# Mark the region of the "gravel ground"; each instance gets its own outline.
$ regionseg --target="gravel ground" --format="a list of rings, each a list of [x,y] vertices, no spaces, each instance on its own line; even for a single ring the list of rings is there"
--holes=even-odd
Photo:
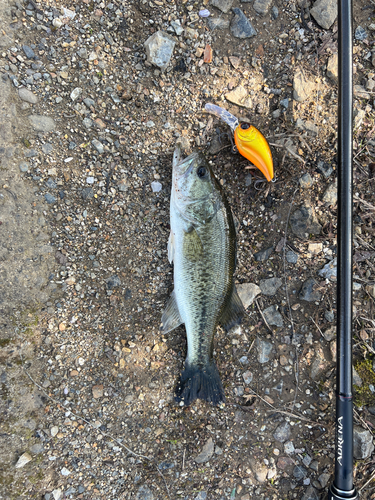
[[[321,498],[333,478],[336,290],[337,146],[337,27],[334,3],[324,0],[318,2],[213,0],[209,2],[153,0],[61,2],[57,0],[3,2],[0,10],[1,147],[0,226],[1,297],[0,302],[1,454],[0,499],[83,499],[192,500]],[[227,195],[237,222],[238,248],[236,282],[248,312],[241,326],[226,334],[219,327],[215,339],[215,355],[227,398],[226,404],[217,408],[198,400],[189,408],[176,405],[172,394],[186,354],[184,327],[163,336],[159,333],[160,317],[173,286],[167,251],[172,150],[179,137],[188,149],[204,151]],[[361,0],[354,3],[354,77],[355,89],[354,172],[354,285],[355,481],[364,498],[375,498],[371,475],[374,471],[375,375],[373,366],[375,343],[375,162],[375,96],[374,5]],[[276,182],[267,184],[243,157],[232,154],[226,128],[203,111],[206,101],[218,104],[258,127],[269,140],[274,155]],[[157,62],[150,46],[157,42],[165,47],[162,59]]]

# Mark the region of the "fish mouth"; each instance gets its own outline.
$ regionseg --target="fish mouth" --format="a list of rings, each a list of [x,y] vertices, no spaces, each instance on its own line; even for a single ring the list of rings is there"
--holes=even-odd
[[[172,165],[174,169],[181,161],[181,153],[182,155],[181,147],[180,143],[177,143],[173,156],[173,160]]]
[[[173,176],[176,180],[182,177],[185,177],[190,174],[194,167],[196,161],[199,156],[199,153],[195,152],[185,158],[182,158],[182,154],[181,145],[178,143],[176,146],[173,156],[173,160],[172,164],[173,168]]]

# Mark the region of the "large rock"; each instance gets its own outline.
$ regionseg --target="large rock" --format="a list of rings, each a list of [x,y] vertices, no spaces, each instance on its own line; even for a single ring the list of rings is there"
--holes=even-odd
[[[285,421],[284,421],[277,427],[273,435],[276,440],[282,443],[283,443],[289,439],[291,435],[291,428],[289,423]]]
[[[139,489],[136,496],[136,500],[154,500],[154,496],[150,488],[146,485],[142,485]]]
[[[264,463],[260,461],[255,459],[251,459],[250,462],[250,467],[255,477],[258,482],[263,483],[266,481],[267,477],[268,470]]]
[[[71,92],[70,96],[73,102],[74,101],[82,94],[82,88],[78,87],[77,87]]]
[[[257,33],[241,9],[237,8],[233,8],[234,16],[231,23],[231,31],[233,35],[238,38],[248,38],[256,35]]]
[[[180,21],[178,19],[176,20],[171,21],[171,25],[173,28],[176,34],[179,36],[183,33],[184,29],[181,25]]]
[[[274,246],[267,248],[258,252],[254,254],[254,259],[259,262],[262,262],[268,260],[274,249]]]
[[[353,433],[353,454],[356,459],[365,459],[369,458],[374,450],[373,437],[371,432],[362,428],[358,426],[354,426]]]
[[[327,362],[325,358],[324,353],[321,347],[319,346],[315,348],[315,356],[313,361],[311,365],[311,369],[310,373],[312,380],[316,380],[321,377],[327,367]]]
[[[299,118],[297,118],[296,123],[296,128],[298,128],[305,131],[310,133],[313,135],[317,135],[318,133],[318,127],[312,122],[307,120],[305,121]]]
[[[303,479],[307,476],[307,470],[303,467],[300,465],[296,465],[293,470],[293,476],[297,479],[295,480],[300,481]]]
[[[266,295],[271,296],[275,295],[277,291],[282,285],[283,281],[279,278],[275,277],[276,278],[272,278],[261,280],[260,283],[260,287],[262,294]]]
[[[203,463],[207,462],[212,456],[214,452],[214,444],[212,438],[209,438],[208,440],[203,447],[201,453],[197,456],[194,458],[195,462],[200,464]]]
[[[354,96],[360,98],[365,99],[369,99],[371,98],[371,94],[365,90],[367,89],[361,85],[354,85],[353,88]]]
[[[144,44],[146,52],[148,62],[163,69],[165,69],[168,65],[172,56],[174,48],[176,42],[174,38],[170,35],[162,31],[158,31],[148,38]]]
[[[329,178],[333,171],[333,168],[331,164],[323,161],[319,161],[317,165],[317,170],[327,179]]]
[[[234,89],[226,94],[225,93],[225,98],[229,101],[242,107],[244,107],[250,109],[252,108],[252,101],[248,94],[247,90],[242,86],[239,86]]]
[[[337,180],[334,181],[334,182],[329,185],[324,194],[322,200],[330,206],[336,205],[337,201],[337,195],[338,197],[337,188]]]
[[[29,453],[26,452],[20,456],[15,466],[17,468],[21,468],[25,466],[26,464],[32,460],[32,458]]]
[[[367,32],[366,31],[362,26],[358,26],[355,31],[355,39],[361,41],[365,40],[368,36]]]
[[[24,87],[23,87],[19,89],[18,92],[20,99],[31,104],[36,104],[38,101],[38,97],[32,92],[26,88]]]
[[[314,289],[317,284],[313,278],[308,278],[303,284],[301,289],[299,293],[299,298],[306,301],[311,302],[320,301],[322,294]]]
[[[329,29],[337,18],[337,4],[336,0],[317,0],[314,4],[310,11],[311,14],[320,26],[325,29]]]
[[[229,24],[230,24],[228,20],[225,20],[221,18],[208,18],[207,23],[209,28],[212,30],[219,29],[217,30],[225,29],[229,28]]]
[[[271,6],[272,2],[272,0],[255,0],[253,7],[255,11],[259,14],[263,16],[264,15],[268,12]]]
[[[283,319],[281,315],[278,310],[276,305],[273,305],[263,310],[263,314],[265,319],[269,325],[279,327],[283,327],[284,323],[283,324]]]
[[[28,118],[33,128],[38,131],[43,132],[49,132],[54,131],[56,127],[53,118],[47,116],[41,115],[30,115]]]
[[[318,271],[318,275],[322,277],[328,279],[332,279],[330,280],[335,281],[337,276],[337,258],[335,258],[327,263],[322,269]]]
[[[305,189],[309,189],[311,188],[313,184],[313,180],[309,173],[307,173],[303,175],[302,176],[299,180],[299,185],[300,183],[301,188]]]
[[[301,238],[305,239],[309,238],[310,234],[319,235],[321,231],[321,225],[317,222],[315,214],[310,204],[306,202],[305,205],[303,205],[292,214],[290,218],[290,223],[292,231],[295,235]]]
[[[258,354],[258,358],[257,358],[259,363],[263,364],[269,361],[271,352],[273,347],[272,344],[259,338],[257,338],[256,342]]]
[[[362,124],[366,116],[366,111],[363,109],[361,109],[356,106],[355,105],[353,109],[354,129],[355,129],[359,128]]]
[[[336,53],[329,57],[327,67],[327,72],[326,70],[327,77],[331,79],[334,83],[338,83],[338,54]]]
[[[91,141],[93,145],[99,154],[102,154],[104,152],[104,148],[102,143],[98,140],[96,139],[94,139]]]
[[[256,297],[256,296],[260,294],[261,292],[260,288],[256,284],[250,283],[243,283],[245,284],[240,284],[236,286],[238,294],[243,304],[245,309],[246,309],[252,304]]]
[[[320,497],[318,493],[314,487],[310,485],[307,489],[305,493],[302,497],[301,500],[319,500]]]
[[[309,81],[305,76],[303,70],[298,70],[294,76],[293,83],[293,91],[294,89],[293,96],[294,100],[299,101],[297,102],[302,102],[309,98],[309,97],[314,90],[315,86],[313,82]]]
[[[28,59],[33,59],[35,58],[35,54],[31,47],[30,47],[27,45],[23,45],[22,48],[25,54]]]
[[[219,9],[224,13],[228,13],[231,8],[233,4],[234,0],[211,0],[211,5]]]

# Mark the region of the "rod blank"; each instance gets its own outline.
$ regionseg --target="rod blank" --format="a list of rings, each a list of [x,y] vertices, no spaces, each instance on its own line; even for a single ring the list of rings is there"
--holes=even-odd
[[[352,250],[353,232],[352,228],[353,182],[352,159],[352,7],[351,0],[338,0],[338,68],[339,82],[338,105],[338,209],[337,260],[338,264],[337,285],[337,370],[336,393],[336,423],[335,478],[329,492],[329,500],[358,499],[353,483],[353,413],[352,390]]]

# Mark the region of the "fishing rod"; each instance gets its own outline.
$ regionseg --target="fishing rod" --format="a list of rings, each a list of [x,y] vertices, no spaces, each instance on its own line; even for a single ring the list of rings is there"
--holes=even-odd
[[[352,207],[353,203],[352,194],[353,177],[352,160],[352,5],[351,0],[338,0],[338,75],[339,79],[338,92],[338,217],[337,240],[337,366],[336,383],[336,429],[335,452],[335,477],[328,494],[328,500],[354,500],[359,497],[353,483],[353,412],[352,389],[352,244],[353,240],[352,217]]]

